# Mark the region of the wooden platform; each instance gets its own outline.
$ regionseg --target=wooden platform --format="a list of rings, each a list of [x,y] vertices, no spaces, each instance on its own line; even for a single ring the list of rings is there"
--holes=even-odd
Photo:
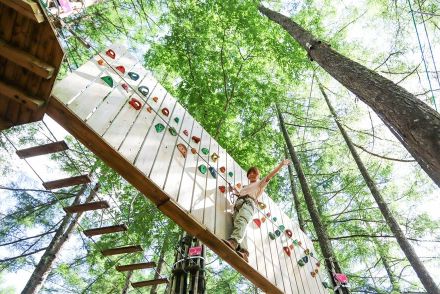
[[[43,155],[50,154],[63,151],[68,150],[68,147],[65,141],[60,141],[43,145],[28,148],[20,150],[17,150],[16,153],[21,159],[33,157]]]
[[[44,188],[48,190],[58,189],[61,188],[73,186],[81,184],[86,184],[91,182],[91,180],[88,175],[79,175],[81,176],[77,176],[66,178],[61,179],[45,182],[43,184]]]
[[[130,253],[139,252],[143,251],[142,247],[138,245],[132,245],[134,246],[130,246],[115,248],[106,249],[101,251],[104,256],[109,256],[123,254]]]
[[[161,284],[168,283],[168,279],[164,279],[166,278],[162,279],[159,279],[146,281],[134,282],[131,283],[132,287],[135,288],[145,287],[155,285]]]
[[[51,26],[38,3],[33,0],[0,0],[0,131],[12,126],[41,120],[43,116],[58,72],[63,59],[64,53]]]
[[[122,225],[118,225],[103,227],[85,230],[84,233],[87,237],[90,237],[100,235],[113,233],[127,231],[128,227],[124,224],[120,224]]]
[[[156,263],[154,262],[146,262],[148,263],[143,263],[124,265],[120,265],[116,266],[116,270],[120,272],[126,271],[130,271],[135,270],[152,268],[156,267]]]
[[[70,213],[76,213],[88,211],[103,209],[108,208],[110,207],[108,203],[105,201],[95,201],[97,202],[93,202],[82,204],[65,207],[63,208],[65,212]]]

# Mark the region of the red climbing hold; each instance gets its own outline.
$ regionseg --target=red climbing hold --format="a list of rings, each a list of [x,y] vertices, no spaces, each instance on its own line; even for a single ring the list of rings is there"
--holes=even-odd
[[[189,134],[187,130],[184,130],[183,132],[187,137]]]
[[[292,251],[294,249],[294,245],[292,243],[290,246],[289,244],[289,247]]]
[[[128,92],[129,90],[129,86],[125,83],[124,83],[120,86],[122,86],[122,88]]]
[[[130,102],[129,103],[131,106],[137,110],[140,110],[142,106],[141,102],[138,100],[134,98],[131,98]]]
[[[271,213],[269,212],[265,215],[268,217],[272,216],[271,215]]]
[[[288,229],[285,231],[285,232],[288,237],[291,238],[293,235],[292,231]]]
[[[224,186],[219,186],[219,189],[221,193],[225,193],[226,191],[226,187]]]
[[[123,74],[125,74],[125,67],[123,66],[118,66],[115,68]]]
[[[259,219],[253,219],[253,221],[258,228],[260,228],[261,224],[261,220]]]
[[[226,168],[223,166],[221,167],[219,168],[221,169],[219,169],[221,173],[225,173],[226,172]]]
[[[197,145],[199,143],[201,139],[199,137],[195,136],[193,136],[192,139]]]
[[[285,246],[284,245],[283,249],[286,254],[290,257],[291,256],[291,252],[289,247]]]
[[[166,116],[168,117],[169,115],[169,110],[167,108],[163,108],[161,112]]]
[[[111,49],[110,49],[106,51],[106,55],[113,59],[115,59],[116,55],[114,51]]]

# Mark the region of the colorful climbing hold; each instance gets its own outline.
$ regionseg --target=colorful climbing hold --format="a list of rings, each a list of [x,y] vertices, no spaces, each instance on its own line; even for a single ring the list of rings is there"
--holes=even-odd
[[[285,230],[285,226],[283,225],[281,225],[277,228],[281,231],[284,231]]]
[[[316,277],[317,273],[313,271],[312,273],[311,271],[311,275],[314,279]]]
[[[139,88],[138,86],[138,90],[145,98],[149,93],[149,88],[145,86],[140,86]]]
[[[270,217],[271,215],[270,211],[269,213],[268,211],[266,214],[267,217]]]
[[[226,168],[223,166],[221,167],[219,168],[221,169],[219,169],[221,173],[225,173],[226,172]]]
[[[264,215],[261,219],[262,222],[264,223],[266,221],[266,217]]]
[[[233,172],[229,172],[228,174],[231,178],[233,176]]]
[[[202,174],[206,174],[207,170],[206,166],[202,164],[202,166],[201,164],[198,168],[199,170]]]
[[[99,59],[97,63],[102,66],[103,64],[104,66],[104,60],[100,59],[100,61]]]
[[[191,148],[191,150],[192,154],[196,154],[197,152],[198,151],[194,148]]]
[[[241,183],[237,183],[236,186],[237,189],[241,189],[242,186]]]
[[[193,136],[192,139],[197,145],[199,143],[201,139],[199,137],[195,136]]]
[[[265,203],[262,202],[258,202],[258,204],[259,208],[263,210],[267,207]]]
[[[175,128],[171,127],[169,127],[169,132],[170,132],[172,136],[177,136],[177,130],[176,132]]]
[[[292,251],[294,248],[293,244],[290,244],[289,247]]]
[[[261,224],[261,220],[259,219],[253,219],[254,224],[259,228],[260,228]]]
[[[217,172],[214,167],[213,168],[212,166],[208,168],[212,177],[215,178],[217,178]]]
[[[116,55],[114,51],[112,49],[108,49],[106,52],[106,55],[113,59],[115,59]]]
[[[130,105],[137,110],[140,110],[142,106],[142,103],[138,100],[134,98],[131,98],[131,100],[129,102]]]
[[[129,72],[128,75],[132,80],[137,81],[139,79],[139,75],[137,73],[133,72]]]
[[[177,117],[175,117],[174,120],[176,123],[179,123],[180,119]]]
[[[293,234],[291,230],[289,229],[288,228],[285,232],[285,233],[290,239],[293,235]]]
[[[159,97],[155,96],[151,99],[153,99],[153,101],[157,103],[158,102],[158,98]]]
[[[104,76],[100,78],[108,85],[108,86],[113,87],[113,79],[109,76]]]
[[[165,126],[163,124],[159,123],[155,125],[155,128],[158,133],[162,132],[165,128]]]
[[[118,66],[115,68],[123,74],[125,74],[125,67],[123,66]]]
[[[273,217],[272,219],[275,223],[277,221],[277,217]]]
[[[304,252],[305,255],[310,255],[310,250],[309,249],[305,249]]]
[[[128,92],[129,91],[129,87],[126,83],[122,83],[122,85],[121,85],[123,89],[127,91]]]
[[[169,112],[168,108],[163,108],[161,111],[163,115],[167,116],[168,117],[169,116]]]
[[[329,284],[325,281],[323,281],[322,284],[324,288],[326,288],[330,289],[332,287],[329,287]]]
[[[275,234],[278,238],[281,234],[281,231],[277,229],[275,232]]]
[[[184,135],[189,136],[189,134],[187,130],[186,129],[183,131]]]
[[[270,232],[269,233],[269,237],[271,240],[275,240],[276,237],[274,233]]]
[[[186,158],[187,152],[187,148],[184,144],[180,143],[177,146],[177,148],[184,158]]]
[[[284,245],[283,249],[286,254],[290,257],[291,255],[290,248],[285,246]]]
[[[225,193],[226,191],[226,187],[224,186],[219,186],[219,189],[221,193]]]
[[[218,160],[219,156],[219,155],[214,152],[211,156],[211,159],[214,161],[212,162],[216,162]]]
[[[201,149],[201,152],[205,155],[209,154],[209,149],[208,149],[204,147],[204,148]]]
[[[150,113],[152,112],[152,110],[151,106],[149,106],[145,109]]]
[[[316,266],[319,268],[321,265],[319,261],[317,263],[316,261]]]

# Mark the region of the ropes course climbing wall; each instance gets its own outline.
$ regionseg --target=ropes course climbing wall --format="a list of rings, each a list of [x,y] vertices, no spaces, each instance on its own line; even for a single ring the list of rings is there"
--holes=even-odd
[[[160,84],[124,46],[115,45],[99,54],[62,80],[55,86],[48,113],[90,149],[157,205],[159,209],[189,233],[199,239],[262,290],[269,293],[327,293],[323,286],[319,263],[310,240],[299,228],[265,193],[253,220],[248,226],[246,240],[250,253],[249,264],[245,262],[220,240],[229,236],[232,226],[231,219],[233,200],[228,193],[228,184],[239,187],[247,184],[246,173],[234,160],[203,128]]]

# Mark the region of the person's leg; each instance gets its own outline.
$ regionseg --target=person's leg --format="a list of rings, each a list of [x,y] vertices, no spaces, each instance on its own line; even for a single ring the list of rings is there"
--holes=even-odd
[[[230,238],[235,240],[237,243],[241,245],[241,248],[245,248],[246,250],[246,245],[243,241],[247,226],[251,220],[254,213],[254,206],[252,202],[248,200],[244,201],[241,207],[237,212],[234,219],[233,218],[234,224],[234,225],[232,233]]]

